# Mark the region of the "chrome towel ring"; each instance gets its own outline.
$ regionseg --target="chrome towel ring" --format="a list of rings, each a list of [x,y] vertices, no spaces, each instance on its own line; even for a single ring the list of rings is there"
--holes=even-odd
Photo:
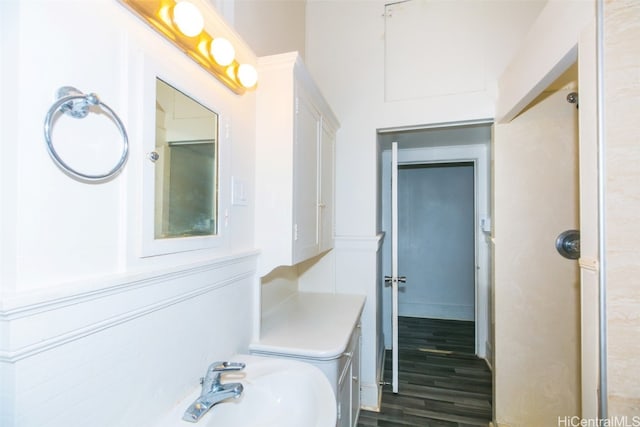
[[[120,119],[114,111],[100,100],[95,93],[85,94],[73,87],[65,86],[58,89],[57,94],[57,100],[49,109],[44,122],[44,133],[47,149],[54,162],[66,173],[81,180],[94,181],[98,181],[105,180],[115,175],[122,169],[126,162],[128,156],[129,148],[128,138],[125,127]],[[53,125],[53,119],[59,111],[72,117],[80,119],[86,117],[89,113],[90,106],[97,106],[102,110],[107,113],[116,125],[122,136],[122,150],[118,163],[110,170],[103,174],[86,174],[75,170],[70,166],[59,156],[54,147],[52,142],[51,133]]]

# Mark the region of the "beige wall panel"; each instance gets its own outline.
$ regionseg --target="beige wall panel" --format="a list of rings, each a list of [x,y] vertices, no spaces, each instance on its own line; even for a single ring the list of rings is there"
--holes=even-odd
[[[515,426],[556,425],[558,417],[579,415],[579,295],[577,262],[561,258],[554,248],[555,237],[561,232],[578,226],[577,113],[575,106],[566,102],[567,90],[544,94],[531,107],[510,123],[495,126],[494,141],[494,177],[495,343],[495,414],[497,423]]]
[[[640,116],[640,2],[633,0],[617,0],[605,2],[605,127],[607,171],[606,227],[608,344],[608,384],[610,416],[640,415],[640,317],[640,223],[638,219],[640,211],[640,168],[640,138],[638,130],[638,120]]]

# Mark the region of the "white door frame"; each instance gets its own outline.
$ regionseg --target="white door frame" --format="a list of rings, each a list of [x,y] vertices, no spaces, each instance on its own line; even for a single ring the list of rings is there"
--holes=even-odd
[[[399,386],[398,381],[398,355],[398,337],[399,333],[398,328],[398,285],[399,281],[398,272],[398,192],[398,143],[393,141],[391,151],[391,247],[391,275],[390,279],[392,298],[392,382],[392,389],[393,393],[398,393]]]
[[[399,146],[398,159],[400,164],[410,164],[470,162],[474,163],[475,180],[475,228],[476,264],[476,268],[475,301],[475,324],[476,330],[475,351],[476,355],[492,363],[493,351],[491,341],[489,301],[490,291],[490,248],[487,241],[488,237],[480,229],[481,220],[490,227],[489,185],[490,175],[489,140],[486,146],[482,144],[404,149]],[[475,124],[484,124],[488,126],[494,122],[489,119],[470,122],[446,123],[402,129],[395,128],[378,130],[379,133],[393,132],[422,129],[445,128]],[[384,150],[382,154],[383,178],[386,182],[390,177],[390,150]],[[391,337],[392,333],[389,329],[390,323],[388,317],[383,322],[386,348],[392,348]],[[385,183],[381,197],[385,200],[390,200],[390,194],[384,193],[384,188],[388,188]],[[384,264],[384,275],[389,273],[389,261]],[[386,252],[390,252],[390,243],[386,241],[382,244],[387,247]],[[386,316],[391,316],[388,308],[385,312]],[[388,229],[389,223],[383,228]],[[387,300],[387,306],[392,304]]]

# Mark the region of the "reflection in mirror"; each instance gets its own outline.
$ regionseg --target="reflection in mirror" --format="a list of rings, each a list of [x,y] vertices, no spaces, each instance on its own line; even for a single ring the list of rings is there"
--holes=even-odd
[[[177,90],[160,79],[156,79],[156,135],[155,150],[157,154],[155,164],[155,239],[195,236],[209,236],[217,234],[217,165],[218,115],[183,93]]]

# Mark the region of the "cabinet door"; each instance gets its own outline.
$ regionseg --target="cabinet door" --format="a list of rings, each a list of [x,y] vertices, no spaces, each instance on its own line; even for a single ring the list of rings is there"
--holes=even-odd
[[[294,219],[293,230],[293,259],[295,263],[305,260],[319,253],[319,180],[319,150],[321,115],[310,99],[309,96],[301,85],[296,85],[294,144],[294,194],[293,215]]]
[[[351,380],[352,384],[351,391],[351,426],[356,427],[360,409],[360,370],[361,326],[359,323],[356,328],[355,347],[354,345],[353,351],[351,373]]]
[[[334,225],[334,201],[335,151],[336,131],[323,119],[322,126],[322,132],[320,144],[320,198],[319,202],[320,212],[320,253],[333,248]]]
[[[338,385],[337,397],[337,427],[352,427],[351,400],[352,388],[351,377],[352,367],[350,360],[345,368],[341,377],[341,380]]]

